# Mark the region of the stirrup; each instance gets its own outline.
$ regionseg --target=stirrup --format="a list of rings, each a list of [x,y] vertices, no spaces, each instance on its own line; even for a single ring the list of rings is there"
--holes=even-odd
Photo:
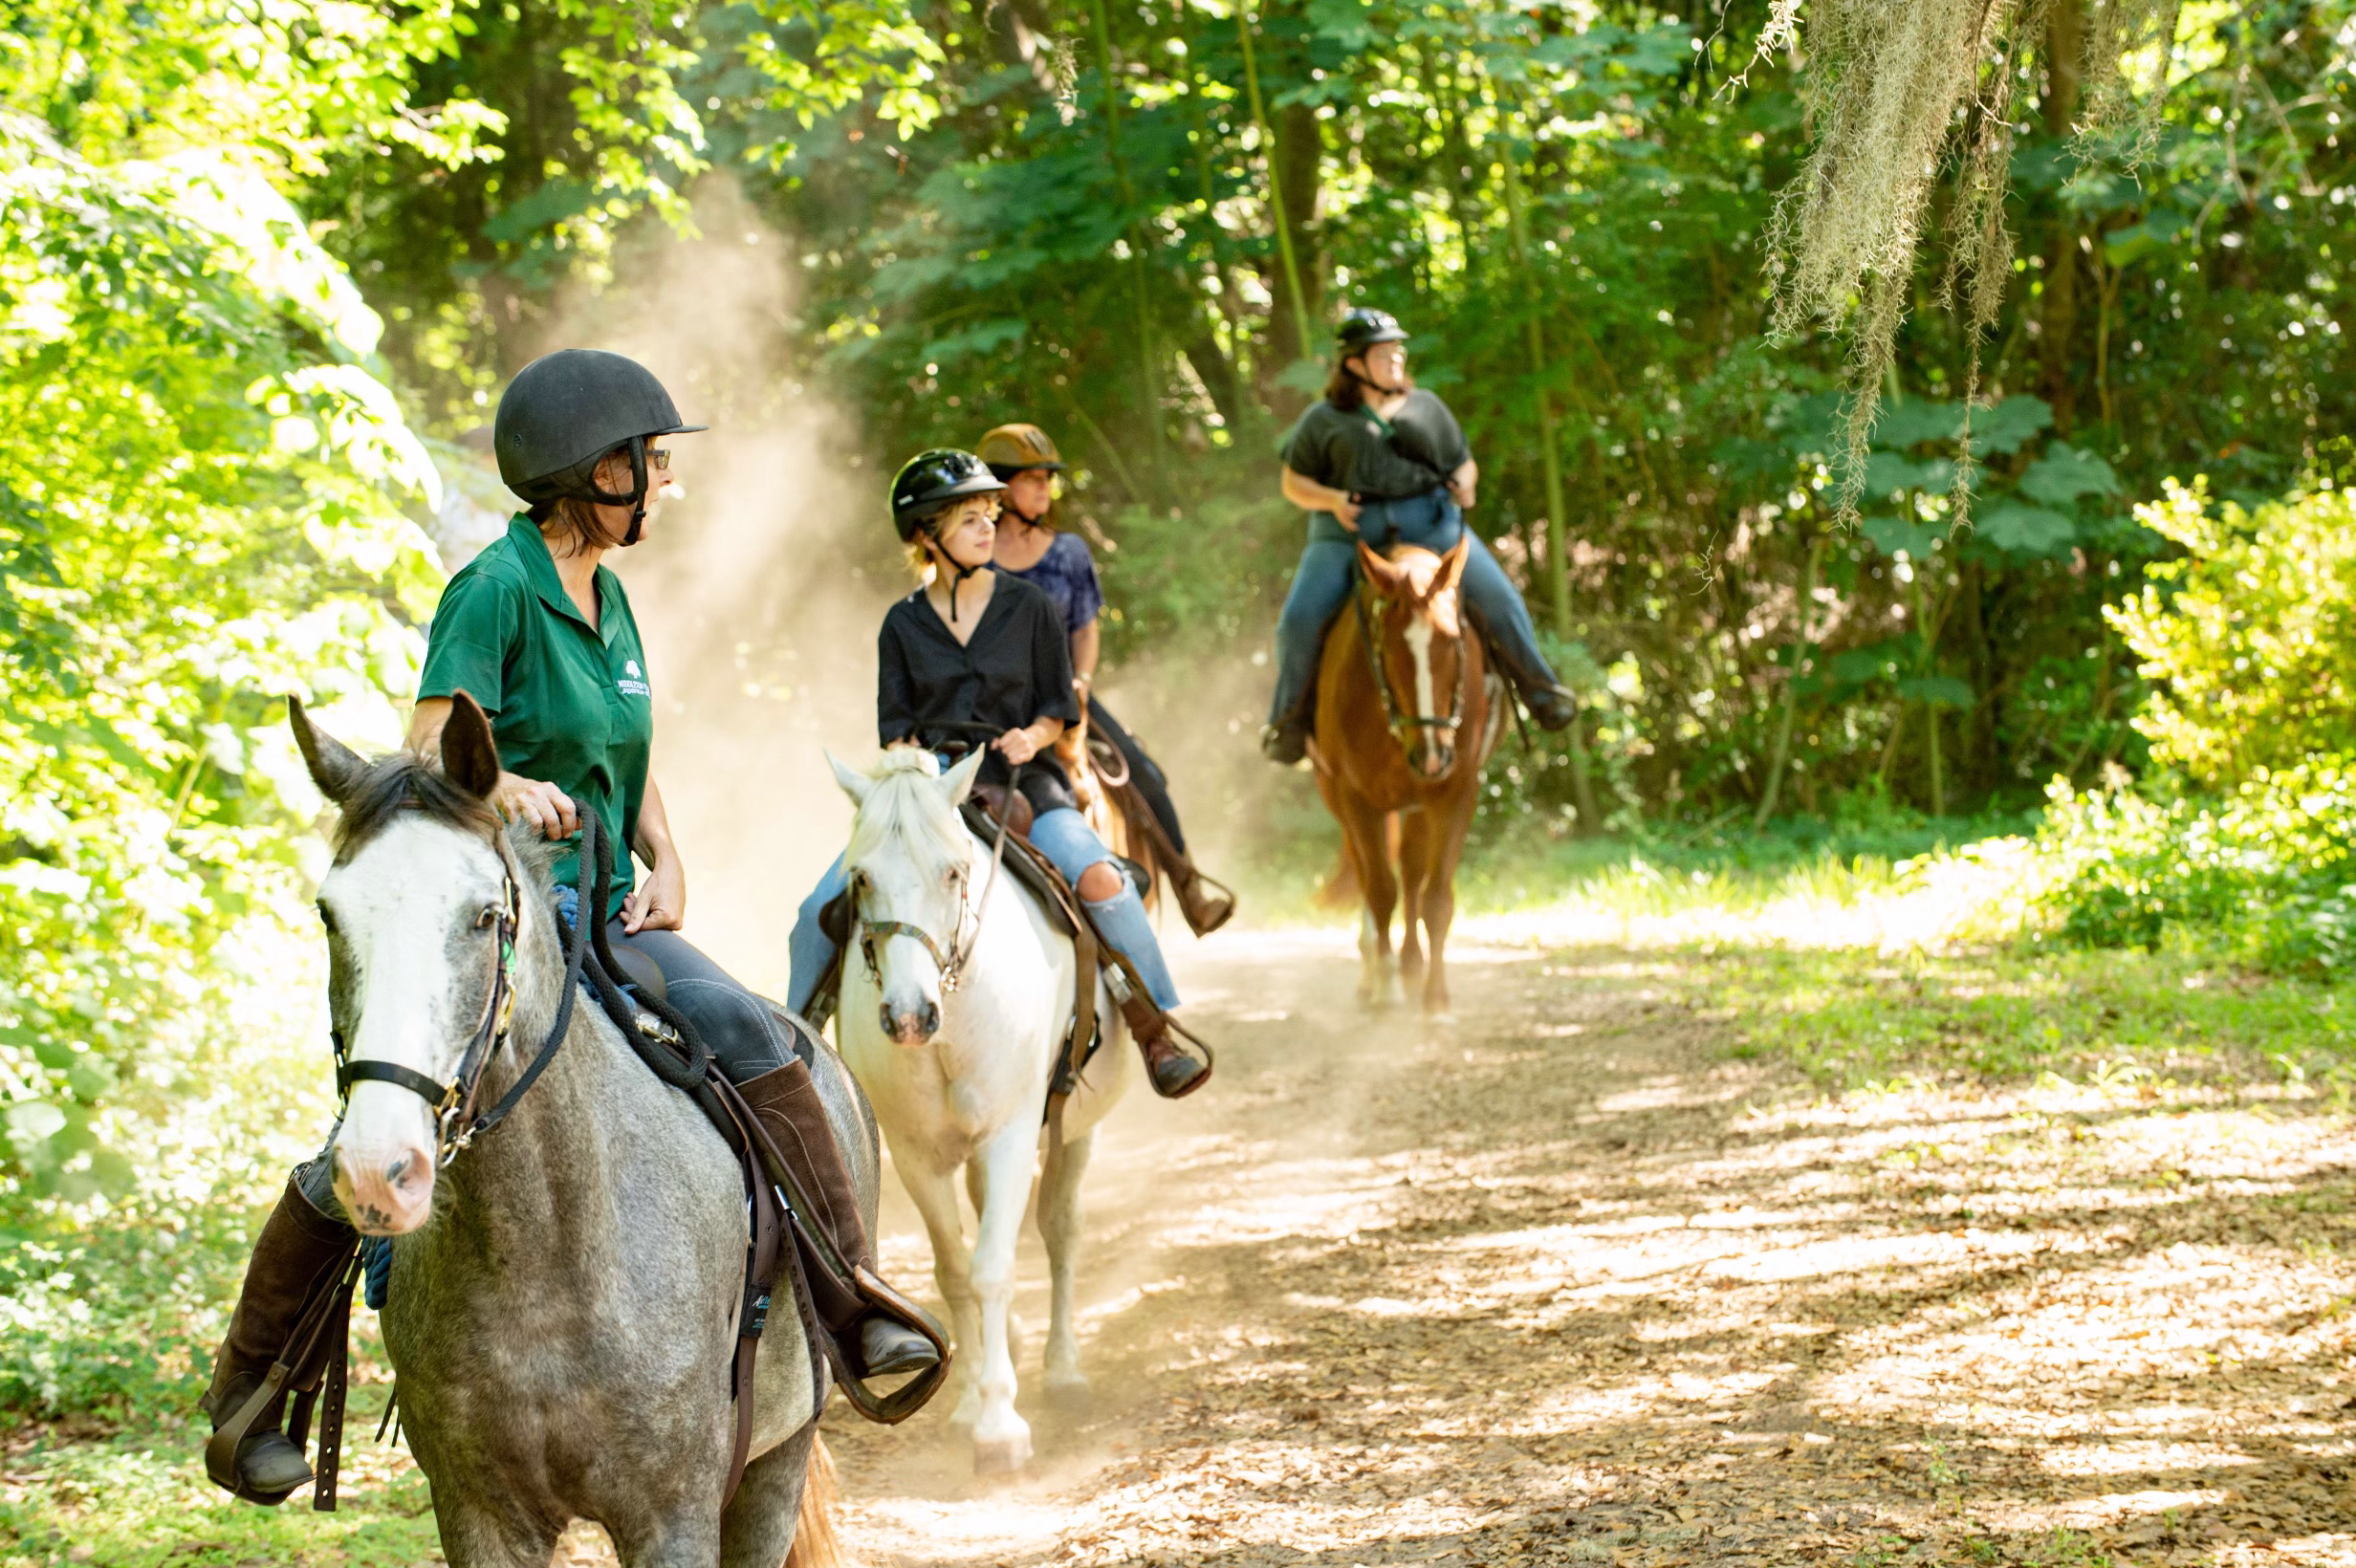
[[[884,1395],[867,1388],[863,1377],[854,1377],[847,1366],[836,1367],[836,1381],[856,1411],[865,1419],[884,1425],[897,1425],[918,1412],[945,1383],[954,1356],[945,1333],[921,1307],[862,1266],[854,1266],[851,1282],[862,1303],[871,1311],[917,1333],[934,1345],[940,1359],[930,1367],[917,1372],[907,1383]]]

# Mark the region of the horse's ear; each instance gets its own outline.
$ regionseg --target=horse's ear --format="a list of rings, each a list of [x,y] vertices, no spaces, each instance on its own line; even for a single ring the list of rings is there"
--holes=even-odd
[[[1356,546],[1361,571],[1385,593],[1395,591],[1401,577],[1399,569],[1390,561],[1361,539]]]
[[[977,748],[961,760],[943,776],[949,788],[950,805],[961,808],[971,793],[979,771],[988,753],[985,749]]]
[[[299,697],[288,696],[289,723],[310,776],[327,800],[341,806],[368,767],[364,760],[314,723],[309,717]]]
[[[1468,564],[1472,535],[1468,529],[1461,534],[1457,543],[1442,556],[1442,570],[1435,575],[1433,596],[1446,591],[1452,591],[1458,588]]]
[[[851,799],[855,807],[862,806],[874,786],[874,780],[864,773],[839,759],[829,751],[824,753],[840,786]]]
[[[476,797],[488,799],[496,788],[501,769],[488,716],[471,696],[463,690],[453,693],[451,711],[440,736],[440,756],[443,773],[451,782]]]

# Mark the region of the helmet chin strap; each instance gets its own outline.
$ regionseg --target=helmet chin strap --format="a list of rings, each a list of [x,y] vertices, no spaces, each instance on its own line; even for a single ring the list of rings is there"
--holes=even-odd
[[[648,479],[645,436],[633,436],[628,444],[632,463],[633,489],[628,494],[611,494],[598,488],[593,475],[589,488],[591,497],[602,505],[626,505],[632,508],[631,519],[621,544],[623,548],[634,546],[642,538],[644,522],[647,510]]]
[[[942,539],[937,522],[927,529],[938,557],[949,566],[952,575],[949,586],[949,620],[952,625],[958,623],[958,593],[964,582],[971,577],[993,565],[989,557],[971,566],[964,566],[949,553]]]
[[[1348,370],[1351,377],[1363,386],[1386,396],[1396,396],[1401,394],[1403,387],[1387,386],[1356,370]],[[1344,370],[1349,369],[1345,363]]]

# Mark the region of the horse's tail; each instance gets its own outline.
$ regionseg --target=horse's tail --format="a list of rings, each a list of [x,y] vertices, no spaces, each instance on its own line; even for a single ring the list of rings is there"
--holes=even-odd
[[[1324,882],[1313,897],[1313,904],[1318,907],[1327,909],[1347,908],[1357,904],[1361,898],[1362,881],[1346,845],[1338,852],[1335,864]],[[1391,863],[1396,863],[1399,852],[1401,829],[1399,816],[1394,812],[1385,816],[1386,854]]]
[[[850,1562],[835,1522],[839,1492],[835,1464],[821,1435],[814,1434],[806,1470],[796,1534],[784,1568],[849,1568]]]

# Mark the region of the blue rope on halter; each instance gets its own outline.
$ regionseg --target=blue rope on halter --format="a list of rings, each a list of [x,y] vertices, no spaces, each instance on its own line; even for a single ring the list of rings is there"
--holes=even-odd
[[[360,1257],[363,1269],[363,1293],[365,1303],[371,1310],[382,1311],[388,1297],[391,1255],[390,1239],[385,1237],[370,1237],[361,1239]]]

